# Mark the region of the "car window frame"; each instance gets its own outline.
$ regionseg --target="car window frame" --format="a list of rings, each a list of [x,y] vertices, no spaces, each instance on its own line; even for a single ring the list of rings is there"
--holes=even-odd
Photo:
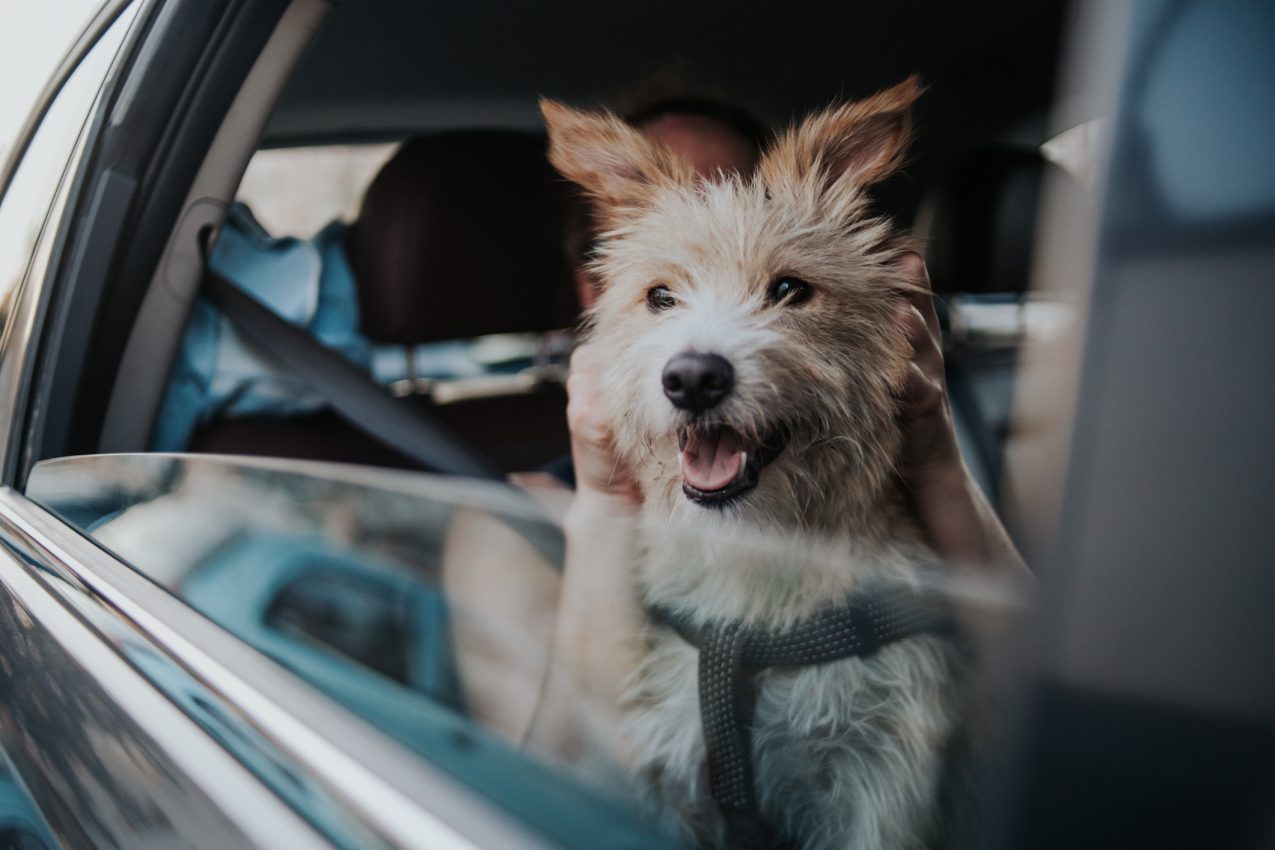
[[[0,400],[0,482],[9,483],[14,477],[21,451],[20,429],[34,366],[33,360],[43,324],[41,318],[47,307],[49,282],[55,272],[67,214],[73,205],[93,123],[120,56],[132,35],[128,32],[121,40],[121,46],[94,87],[95,98],[76,131],[76,140],[62,164],[47,204],[31,213],[31,220],[40,222],[38,234],[26,256],[25,269],[6,296],[10,306],[0,338],[0,385],[6,392]],[[149,0],[111,0],[102,6],[80,33],[39,94],[0,173],[0,205],[10,199],[9,190],[24,164],[30,163],[30,148],[55,106],[87,57],[131,6],[137,10],[132,30]]]
[[[79,561],[64,545],[69,526],[40,516],[34,505],[9,488],[0,488],[0,613],[6,624],[21,623],[20,635],[8,631],[0,652],[7,678],[38,678],[41,685],[13,690],[5,707],[14,721],[1,742],[42,814],[66,847],[113,847],[154,840],[156,832],[167,829],[191,847],[270,846],[281,837],[301,849],[333,846],[292,807],[279,798],[165,691],[152,685],[156,664],[181,677],[185,671],[169,662],[166,648],[141,630],[92,585],[77,578]],[[76,789],[105,770],[121,769],[133,757],[149,767],[133,773],[129,790],[66,798],[64,788]],[[128,814],[138,805],[154,807],[156,818]],[[153,659],[149,676],[136,665],[139,657]],[[83,721],[86,711],[95,719],[91,727]],[[68,764],[76,768],[79,779],[68,775]]]
[[[22,434],[9,434],[21,447],[3,480],[20,487],[31,466],[41,458],[97,452],[106,405],[115,393],[120,356],[138,318],[138,306],[147,291],[164,288],[165,247],[180,217],[191,183],[242,84],[285,11],[303,0],[138,0],[147,4],[145,16],[113,72],[96,111],[71,200],[60,215],[59,239],[40,323],[43,333],[34,356],[30,395],[40,402],[16,409]],[[325,0],[304,0],[313,6]]]

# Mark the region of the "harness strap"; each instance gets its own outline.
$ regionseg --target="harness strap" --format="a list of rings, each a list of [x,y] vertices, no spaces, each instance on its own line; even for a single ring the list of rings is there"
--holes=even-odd
[[[821,612],[783,632],[748,628],[740,623],[698,624],[668,606],[651,606],[652,619],[671,628],[698,650],[698,690],[711,793],[725,820],[731,845],[746,850],[778,850],[792,846],[760,812],[756,795],[751,733],[756,701],[756,676],[763,668],[809,666],[845,658],[870,656],[883,646],[925,632],[950,632],[952,621],[940,598],[903,590],[853,595],[844,605]]]

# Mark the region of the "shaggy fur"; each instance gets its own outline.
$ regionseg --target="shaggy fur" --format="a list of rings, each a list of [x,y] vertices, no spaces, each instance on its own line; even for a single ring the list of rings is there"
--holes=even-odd
[[[911,351],[896,314],[908,283],[898,264],[908,246],[886,220],[871,216],[865,188],[897,171],[906,152],[910,108],[920,91],[914,78],[866,100],[832,108],[788,130],[766,151],[756,175],[697,179],[684,163],[611,115],[580,112],[544,101],[553,165],[589,195],[605,228],[594,270],[604,287],[590,318],[590,338],[598,350],[603,398],[623,461],[637,473],[644,493],[644,542],[636,576],[645,597],[702,622],[733,620],[783,627],[875,581],[915,583],[928,555],[900,494],[893,470],[901,442],[894,394],[905,378]],[[895,643],[868,658],[761,674],[753,739],[762,812],[801,848],[910,848],[922,845],[931,826],[940,750],[952,731],[950,648],[939,638],[923,637]],[[696,651],[666,629],[651,628],[648,652],[626,702],[633,760],[675,823],[703,843],[724,846],[722,823],[709,794],[696,690]],[[786,432],[786,447],[760,471],[756,487],[725,505],[703,505],[683,495],[678,430],[722,425],[761,445]],[[672,356],[686,351],[719,353],[734,366],[736,386],[723,403],[695,417],[672,406],[662,390],[661,371]],[[786,276],[806,281],[812,293],[798,304],[775,303],[767,297],[773,282]],[[653,286],[666,287],[675,303],[653,311],[646,298]]]

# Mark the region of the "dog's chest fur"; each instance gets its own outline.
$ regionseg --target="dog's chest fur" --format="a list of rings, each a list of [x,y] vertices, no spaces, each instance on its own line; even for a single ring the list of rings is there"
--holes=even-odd
[[[770,669],[759,674],[752,737],[757,793],[762,814],[804,850],[920,847],[933,826],[933,809],[941,752],[954,727],[950,701],[951,650],[941,638],[923,636],[887,646],[868,659],[853,658],[799,669]],[[649,635],[650,650],[629,695],[627,727],[637,769],[651,784],[661,808],[675,827],[710,846],[725,846],[724,825],[710,793],[697,687],[698,651],[668,629],[653,626]]]

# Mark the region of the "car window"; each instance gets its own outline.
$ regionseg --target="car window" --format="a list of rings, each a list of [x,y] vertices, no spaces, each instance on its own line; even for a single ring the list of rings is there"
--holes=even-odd
[[[351,221],[355,216],[364,191],[376,173],[397,148],[397,143],[334,145],[271,148],[258,151],[250,162],[237,191],[237,200],[247,205],[264,228],[272,234],[310,237],[334,220]]]
[[[61,208],[53,204],[60,186],[65,199],[73,164],[72,155],[87,125],[89,111],[139,7],[136,3],[127,8],[94,46],[63,85],[13,173],[13,179],[0,202],[0,325],[5,328],[0,352],[0,430],[7,435],[22,365],[20,360],[31,326],[18,327],[19,322],[30,322],[35,306],[35,291],[30,292],[23,310],[18,307],[24,289],[37,290],[53,247],[52,233],[45,236],[37,253],[37,242]]]
[[[11,293],[21,279],[70,154],[85,123],[88,107],[96,96],[111,62],[136,12],[135,4],[120,17],[74,71],[57,96],[27,149],[0,204],[0,303],[7,304]],[[25,86],[5,86],[4,109],[0,111],[6,118],[26,112],[21,95]],[[12,135],[0,128],[0,160],[4,160],[15,142],[16,129]],[[45,80],[38,57],[31,60],[34,67],[25,68],[22,80]],[[75,21],[77,16],[69,15],[67,19],[42,16],[42,21]],[[64,39],[45,33],[47,41],[58,42]],[[61,56],[61,50],[52,47],[47,54]],[[5,28],[9,33],[22,31],[21,27]]]
[[[0,159],[11,148],[24,119],[31,109],[44,83],[93,14],[102,4],[101,0],[68,0],[60,5],[56,15],[44,14],[37,4],[19,4],[6,9],[6,26],[0,32],[0,54],[3,58],[7,81],[0,93]]]
[[[571,764],[531,742],[544,685],[563,548],[562,529],[539,504],[506,487],[340,465],[168,455],[133,455],[59,459],[36,464],[25,492],[207,618],[399,742],[408,751],[435,764],[567,847],[665,846],[666,838],[640,814],[639,795],[601,764]],[[600,829],[610,843],[594,843]]]
[[[565,539],[555,508],[505,486],[333,464],[163,455],[123,455],[46,460],[34,468],[26,493],[224,629],[424,758],[569,847],[664,846],[675,839],[650,818],[645,787],[616,762],[623,720],[614,707],[554,663],[553,651]],[[802,544],[769,533],[718,538],[708,529],[680,542],[688,554],[707,546],[792,572],[822,569],[847,557],[836,545]],[[604,558],[631,557],[627,548],[576,537],[594,542],[582,558],[601,571]],[[979,585],[981,614],[1012,612],[1011,598]],[[878,574],[880,593],[913,592],[912,580],[890,578],[888,571]],[[685,719],[691,729],[699,723],[694,712]]]

